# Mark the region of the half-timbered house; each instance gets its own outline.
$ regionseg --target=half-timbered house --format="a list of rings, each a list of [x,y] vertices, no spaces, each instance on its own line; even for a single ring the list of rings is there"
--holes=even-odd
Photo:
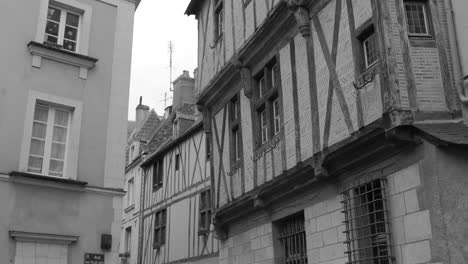
[[[141,178],[143,174],[140,166],[143,161],[144,156],[150,151],[148,142],[156,129],[160,127],[163,121],[152,108],[152,110],[147,106],[142,104],[142,99],[140,96],[140,101],[136,108],[136,112],[135,121],[130,121],[128,125],[128,137],[126,149],[126,159],[125,174],[124,189],[126,193],[123,198],[121,230],[120,249],[119,255],[122,263],[137,263],[138,244],[140,192]]]
[[[460,232],[468,219],[468,214],[463,200],[467,199],[468,128],[462,122],[460,98],[457,93],[459,86],[456,41],[450,1],[422,0],[191,0],[186,11],[186,15],[194,15],[198,21],[199,36],[198,40],[197,103],[204,116],[204,128],[207,139],[213,146],[210,162],[213,186],[213,219],[216,235],[221,240],[218,263],[466,263],[466,238]]]
[[[194,103],[194,79],[186,72],[181,76],[174,81],[174,95],[172,109],[162,124],[162,128],[156,130],[148,145],[156,150],[149,152],[141,164],[144,175],[142,179],[140,194],[140,212],[139,263],[149,264],[158,263],[218,263],[218,242],[214,238],[210,228],[211,220],[212,201],[210,163],[206,161],[207,152],[206,136],[203,130],[203,121]],[[164,127],[170,128],[173,134],[166,138],[158,136],[165,131]]]

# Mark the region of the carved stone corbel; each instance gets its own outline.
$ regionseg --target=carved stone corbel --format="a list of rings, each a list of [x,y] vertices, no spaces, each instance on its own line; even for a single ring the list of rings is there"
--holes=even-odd
[[[299,30],[304,38],[308,38],[311,34],[311,24],[309,16],[309,14],[307,6],[310,1],[311,0],[283,0],[287,4],[289,9],[293,11]]]
[[[228,237],[227,231],[224,225],[220,224],[216,219],[216,218],[213,219],[214,237],[217,239],[223,241],[227,239]]]
[[[202,109],[205,110],[201,113],[203,113],[203,129],[206,134],[212,133],[211,132],[211,119],[209,113],[207,109]]]
[[[250,99],[252,98],[252,77],[251,70],[247,67],[242,67],[240,70],[241,81],[243,85],[244,91],[245,96]]]
[[[241,82],[244,89],[244,95],[250,99],[251,99],[252,95],[252,77],[250,68],[245,65],[239,58],[234,58],[233,63],[237,69],[239,69],[240,72]]]

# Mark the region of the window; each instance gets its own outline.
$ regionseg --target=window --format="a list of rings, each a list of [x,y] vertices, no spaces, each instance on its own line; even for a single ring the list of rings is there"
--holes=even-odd
[[[181,155],[177,154],[175,156],[175,169],[177,172],[180,168],[180,156]]]
[[[215,40],[219,39],[223,34],[224,14],[223,4],[223,0],[215,0],[214,3],[215,3],[214,14],[214,18],[215,32],[214,34]]]
[[[163,169],[164,165],[163,163],[163,159],[161,158],[153,164],[153,191],[155,191],[162,187],[163,183]]]
[[[259,130],[258,135],[258,145],[262,145],[281,132],[281,102],[278,90],[280,82],[278,68],[275,58],[255,77],[257,86],[255,96],[255,105],[257,116],[257,121]]]
[[[53,242],[48,242],[44,241],[38,242],[34,242],[34,238],[32,238],[32,241],[16,241],[16,252],[14,258],[14,263],[71,263],[67,262],[68,258],[68,246],[65,240],[63,244],[59,243],[53,244]]]
[[[241,141],[240,120],[240,105],[239,96],[237,95],[230,100],[229,107],[229,111],[230,137],[230,141],[231,167],[236,167],[241,158],[242,145]]]
[[[174,120],[173,127],[173,137],[176,138],[178,137],[179,133],[179,129],[178,120]]]
[[[209,161],[211,158],[211,150],[212,152],[210,137],[206,136],[208,137],[205,137],[206,143],[206,161]]]
[[[210,226],[211,222],[211,207],[212,209],[211,200],[211,192],[209,189],[200,193],[200,204],[199,209],[200,213],[199,222],[199,231],[203,233],[209,231]]]
[[[304,225],[304,217],[303,213],[300,213],[280,221],[279,226],[279,238],[281,245],[283,249],[282,253],[284,257],[282,263],[287,264],[304,264],[308,263],[307,254],[306,237]]]
[[[131,227],[127,227],[125,230],[125,252],[127,257],[130,257],[131,249],[131,239],[132,241],[131,234]]]
[[[127,184],[127,206],[130,206],[134,204],[134,180],[133,178],[129,180]]]
[[[165,244],[166,236],[166,216],[167,218],[166,208],[155,213],[154,233],[153,242],[153,246],[154,248],[158,248],[163,245]]]
[[[369,68],[378,62],[379,56],[377,37],[375,33],[374,25],[372,23],[370,26],[366,27],[363,31],[359,33],[358,38],[361,43],[362,61],[362,69],[365,70]]]
[[[430,34],[428,15],[428,11],[427,1],[405,1],[404,5],[407,21],[408,31],[410,36],[429,36]]]
[[[64,176],[67,144],[70,124],[70,110],[46,104],[36,103],[33,118],[32,133],[30,141],[30,145],[27,171],[33,173],[42,174],[51,176],[62,177]]]
[[[49,6],[48,8],[44,42],[47,43],[53,44],[58,47],[69,51],[76,52],[78,44],[79,30],[81,15],[70,11],[65,9],[54,6]]]
[[[345,232],[347,249],[346,254],[348,255],[349,263],[362,263],[383,264],[392,263],[390,252],[390,242],[389,225],[386,208],[385,187],[385,181],[381,179],[374,179],[363,184],[359,184],[344,191],[342,195],[344,207],[346,230]]]

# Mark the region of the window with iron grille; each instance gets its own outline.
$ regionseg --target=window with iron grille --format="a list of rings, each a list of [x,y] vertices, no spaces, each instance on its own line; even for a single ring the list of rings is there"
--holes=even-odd
[[[199,234],[206,234],[209,230],[211,222],[211,210],[212,206],[211,199],[211,193],[210,189],[207,190],[200,193],[200,202],[199,209],[200,213],[199,222]]]
[[[166,236],[166,221],[167,213],[166,208],[155,213],[154,231],[153,244],[153,248],[158,248],[165,244]]]
[[[345,243],[347,246],[348,263],[383,264],[388,264],[392,263],[389,222],[387,212],[385,192],[385,179],[374,179],[363,183],[359,183],[346,189],[342,194],[342,202],[344,206],[346,232],[346,239]]]
[[[300,213],[282,220],[279,224],[279,238],[283,251],[283,264],[308,264],[307,254],[307,250],[305,230],[304,223],[304,217],[303,213]]]
[[[422,0],[418,1],[414,0],[415,1],[405,1],[404,4],[407,22],[408,30],[410,36],[429,36],[431,32],[430,33],[429,13],[429,9],[427,1]]]
[[[163,183],[163,159],[161,158],[160,160],[156,161],[153,165],[153,191],[155,191],[162,187]]]
[[[257,138],[257,147],[259,147],[267,142],[281,132],[281,100],[279,90],[280,82],[279,71],[275,57],[257,74],[255,78],[256,82],[256,90],[254,98],[255,102],[256,120],[258,129]]]
[[[230,100],[229,107],[229,113],[230,119],[229,117],[230,133],[230,146],[231,168],[234,169],[238,166],[238,163],[241,159],[241,153],[242,147],[241,143],[240,116],[240,105],[239,96],[237,95]]]

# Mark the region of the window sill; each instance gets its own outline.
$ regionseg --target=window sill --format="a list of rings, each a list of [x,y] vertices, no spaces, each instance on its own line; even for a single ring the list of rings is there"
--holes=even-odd
[[[39,43],[34,41],[30,41],[27,46],[28,46],[29,50],[33,57],[32,60],[32,66],[37,68],[41,68],[41,62],[42,58],[43,58],[63,63],[79,67],[79,77],[82,79],[87,79],[88,70],[93,68],[98,60],[98,59],[84,55],[68,51],[54,47],[50,45]]]
[[[206,228],[200,228],[200,230],[198,232],[198,236],[207,236],[210,232],[208,227],[208,229]]]
[[[155,249],[159,250],[164,244],[154,244],[153,247],[153,249]]]
[[[436,48],[436,43],[433,37],[432,36],[424,37],[419,37],[409,36],[409,40],[411,48],[412,47],[421,47],[432,48]]]
[[[161,185],[153,186],[153,192],[155,192],[162,188],[162,184],[159,184]]]
[[[135,204],[133,204],[124,209],[124,212],[127,213],[135,208]]]
[[[379,68],[380,64],[379,61],[378,61],[373,64],[367,68],[359,75],[358,79],[354,82],[353,81],[353,85],[356,90],[360,90],[366,87],[367,85],[375,80],[375,74],[376,76],[379,72]]]
[[[217,36],[212,45],[210,43],[210,48],[213,49],[218,45],[218,43],[222,42],[223,36],[224,34],[223,33],[221,34],[218,36]]]
[[[254,152],[254,158],[253,156],[254,161],[255,161],[262,157],[264,153],[268,153],[269,152],[273,149],[276,148],[281,141],[283,137],[282,132],[279,133],[267,141],[257,148]]]
[[[71,185],[81,186],[85,186],[89,183],[86,182],[68,179],[48,176],[30,173],[14,171],[10,173],[10,176],[15,177],[17,177],[27,179],[38,180],[50,182],[54,182],[66,184]]]
[[[232,176],[236,174],[238,169],[241,168],[242,164],[242,162],[240,158],[239,160],[235,161],[231,161],[230,173],[229,171],[228,175],[231,176]]]

